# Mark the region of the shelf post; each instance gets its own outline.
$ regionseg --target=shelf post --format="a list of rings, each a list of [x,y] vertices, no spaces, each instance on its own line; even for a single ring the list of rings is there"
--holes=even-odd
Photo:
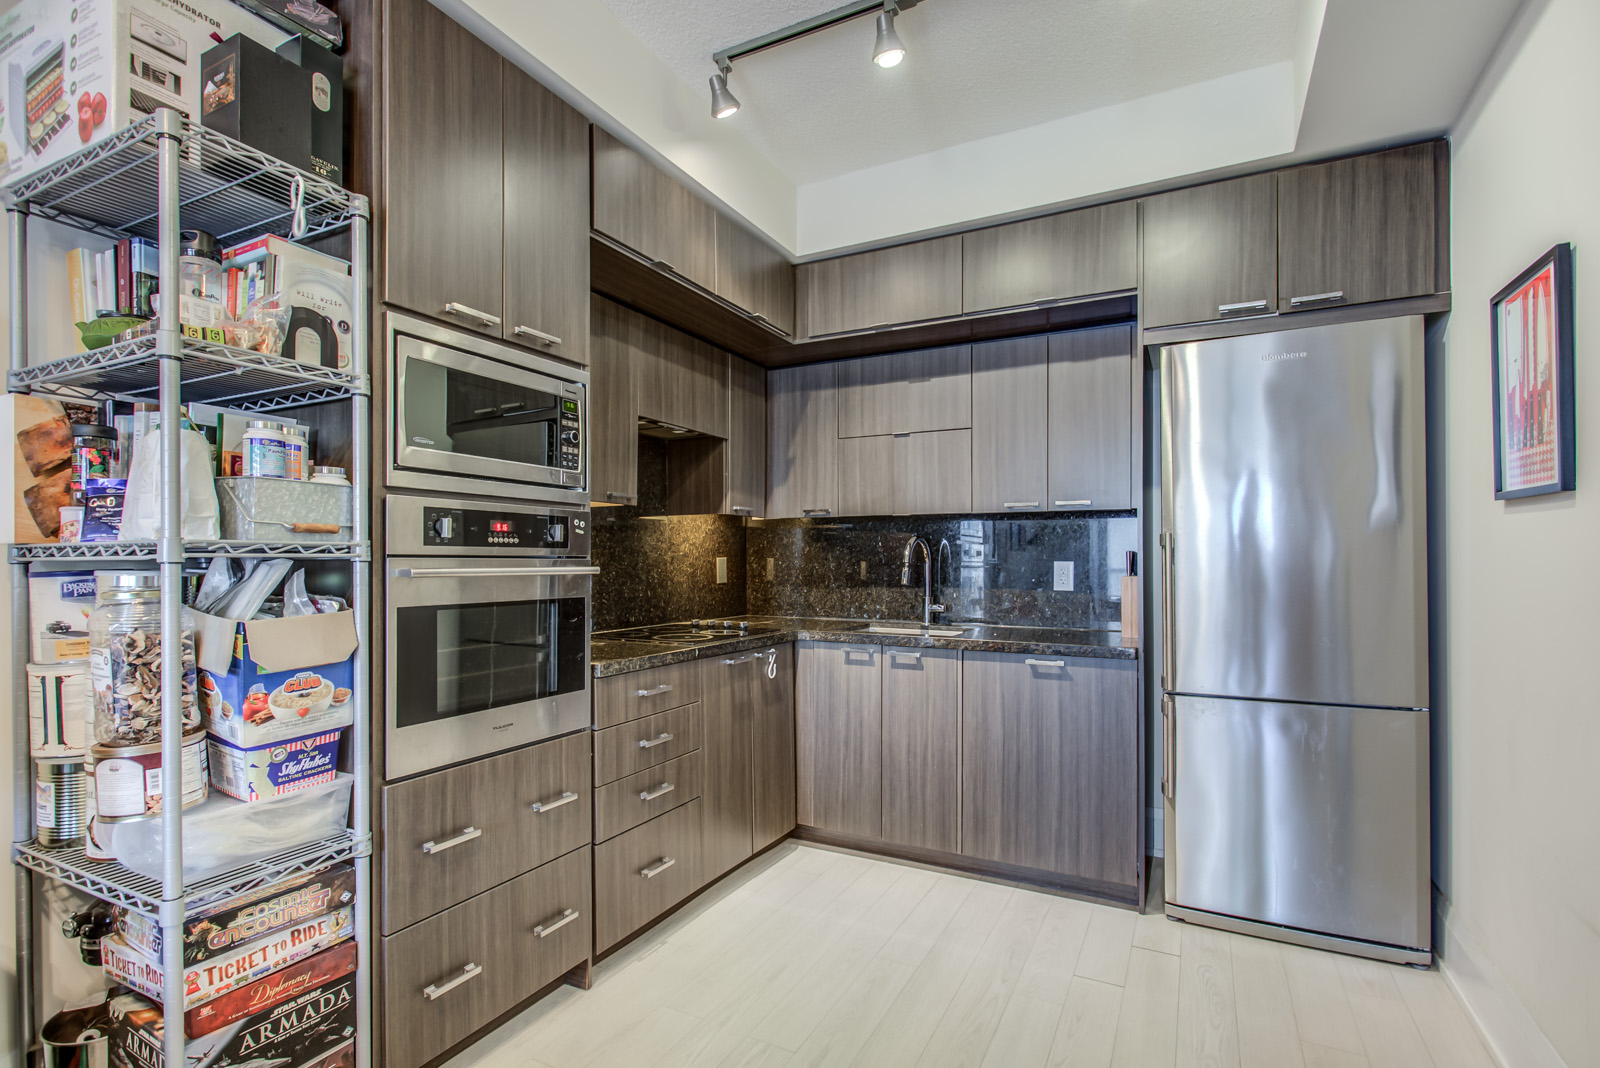
[[[368,545],[369,389],[363,384],[367,381],[372,323],[370,292],[370,207],[365,197],[357,198],[357,214],[351,223],[352,319],[356,327],[351,334],[351,373],[362,386],[351,398],[352,441],[350,478],[352,485],[352,539],[359,547]],[[353,775],[352,830],[359,840],[371,835],[371,698],[369,658],[370,573],[369,552],[360,548],[352,564],[352,601],[358,638],[352,681],[358,710],[350,730]],[[355,858],[356,880],[355,930],[358,942],[356,1068],[371,1068],[373,1043],[372,968],[372,858],[369,850]]]
[[[12,588],[11,620],[12,626],[13,766],[14,844],[25,844],[33,839],[33,795],[26,672],[30,643],[27,568],[26,564],[14,564],[10,569]],[[33,882],[29,869],[14,864],[16,965],[18,995],[16,1020],[18,1065],[27,1065],[34,1036],[37,1032],[35,986],[35,936]]]
[[[178,113],[168,108],[156,111],[158,162],[158,238],[160,303],[156,347],[159,369],[161,525],[157,540],[161,618],[161,669],[163,904],[160,919],[163,935],[163,1002],[165,1066],[179,1068],[185,1064],[183,949],[182,929],[184,892],[182,842],[183,752],[183,688],[181,572],[183,560],[180,467],[180,387],[182,346],[179,325],[179,156],[183,127]]]
[[[11,260],[11,273],[9,291],[9,308],[11,333],[10,369],[19,371],[27,364],[28,338],[27,231],[28,213],[24,207],[12,206],[7,209]]]

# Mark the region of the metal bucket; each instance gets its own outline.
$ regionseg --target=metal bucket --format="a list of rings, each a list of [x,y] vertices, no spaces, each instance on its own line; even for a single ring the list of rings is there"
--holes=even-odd
[[[109,1021],[104,1005],[61,1012],[46,1022],[41,1033],[42,1054],[41,1068],[109,1068]]]

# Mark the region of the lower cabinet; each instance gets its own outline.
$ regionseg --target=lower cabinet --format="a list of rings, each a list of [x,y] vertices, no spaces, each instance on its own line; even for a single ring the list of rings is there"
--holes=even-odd
[[[882,837],[888,842],[952,853],[959,851],[961,814],[961,653],[955,650],[903,648],[890,646],[882,647],[881,697]]]
[[[594,848],[595,951],[602,953],[703,886],[701,853],[703,801],[696,799]]]
[[[432,1059],[588,959],[591,945],[591,854],[584,846],[382,940],[384,1051],[381,1062],[389,1068],[414,1068]]]
[[[802,642],[798,643],[796,678],[797,818],[800,825],[868,838],[882,837],[882,799],[880,650],[877,646],[842,643]]]
[[[796,827],[796,760],[795,665],[793,644],[784,644],[765,650],[758,664],[757,693],[751,727],[751,761],[753,782],[752,825],[752,846],[757,852],[789,834]]]
[[[701,686],[706,714],[705,750],[707,767],[703,807],[703,867],[706,880],[714,879],[749,857],[753,851],[751,820],[753,781],[751,770],[751,740],[757,670],[756,653],[745,652],[709,657],[696,662],[703,672]]]
[[[962,655],[962,807],[961,852],[968,856],[1047,871],[1108,884],[1135,885],[1138,871],[1137,721],[1139,716],[1136,663],[1131,660],[968,652]]]

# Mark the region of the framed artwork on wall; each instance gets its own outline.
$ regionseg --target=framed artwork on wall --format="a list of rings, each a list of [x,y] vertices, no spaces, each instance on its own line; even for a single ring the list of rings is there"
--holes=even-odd
[[[1491,299],[1494,451],[1495,499],[1519,498],[1575,489],[1575,421],[1572,245],[1557,244]]]

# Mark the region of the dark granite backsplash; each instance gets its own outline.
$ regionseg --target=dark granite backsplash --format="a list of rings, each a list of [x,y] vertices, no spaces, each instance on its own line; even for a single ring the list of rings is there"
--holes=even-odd
[[[746,533],[743,519],[727,516],[664,517],[666,494],[666,456],[664,444],[653,439],[641,438],[638,474],[639,506],[594,508],[591,519],[591,551],[593,563],[601,569],[593,586],[592,628],[602,630],[745,614],[746,609]],[[728,582],[716,584],[716,557],[728,559]]]
[[[1096,630],[1120,630],[1120,581],[1125,572],[1126,551],[1139,549],[1138,519],[1130,512],[1032,518],[1009,516],[957,516],[754,521],[746,532],[748,551],[748,610],[751,614],[819,617],[920,620],[922,609],[922,564],[919,552],[907,587],[900,584],[904,547],[914,534],[928,539],[937,559],[941,538],[949,540],[951,556],[935,574],[934,599],[950,605],[944,620]],[[1054,592],[1054,562],[1074,563],[1073,592]]]

